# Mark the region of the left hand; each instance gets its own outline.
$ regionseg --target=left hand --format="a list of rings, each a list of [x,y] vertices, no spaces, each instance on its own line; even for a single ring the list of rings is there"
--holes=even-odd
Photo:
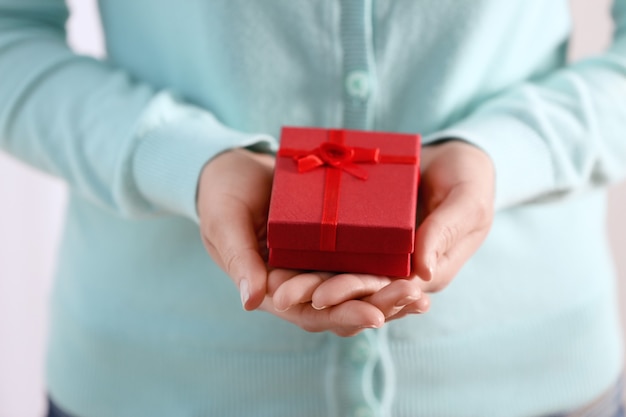
[[[332,306],[355,299],[376,303],[383,299],[386,306],[417,294],[417,290],[435,292],[442,290],[451,282],[461,268],[480,246],[487,235],[493,219],[495,175],[493,165],[488,155],[478,148],[463,141],[450,140],[441,143],[424,147],[422,151],[422,176],[420,186],[418,210],[418,227],[415,240],[415,252],[413,258],[413,275],[407,279],[397,279],[347,274],[334,276],[322,283],[317,283],[311,294],[285,301],[284,305],[311,300],[313,305],[320,307]],[[407,312],[427,311],[429,305],[428,298],[423,297],[398,311],[401,317]],[[275,291],[280,298],[282,288]],[[287,287],[297,283],[284,283]]]
[[[415,274],[425,280],[420,286],[425,292],[436,292],[446,288],[462,267],[478,249],[488,234],[494,217],[495,186],[495,173],[493,164],[489,156],[478,147],[459,140],[449,140],[441,143],[425,147],[422,154],[422,173],[418,211],[418,228],[416,234],[413,268]]]

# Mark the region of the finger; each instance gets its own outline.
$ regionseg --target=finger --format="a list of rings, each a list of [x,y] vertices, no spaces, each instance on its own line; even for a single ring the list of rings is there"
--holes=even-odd
[[[414,270],[419,277],[427,281],[432,279],[436,275],[436,271],[440,258],[454,248],[458,243],[475,230],[488,226],[490,217],[482,204],[476,200],[472,185],[460,184],[453,188],[438,206],[428,214],[416,232],[414,263]]]
[[[266,292],[267,270],[259,251],[252,215],[245,205],[229,197],[224,201],[213,205],[215,212],[208,216],[208,220],[204,226],[204,235],[206,242],[217,254],[220,265],[231,278],[239,288],[243,307],[247,310],[256,309],[264,299]]]
[[[430,298],[427,294],[423,294],[420,299],[403,307],[399,312],[392,316],[386,318],[387,322],[405,317],[409,315],[422,314],[428,312],[430,308]]]
[[[381,328],[384,324],[385,318],[382,312],[377,308],[369,303],[358,300],[350,300],[338,305],[322,310],[317,310],[311,307],[307,310],[309,314],[306,321],[307,328],[314,328],[321,325],[323,330],[327,329],[340,336],[350,336],[368,328]]]
[[[276,268],[272,269],[269,269],[268,273],[267,286],[267,296],[273,297],[277,289],[285,283],[292,279],[294,277],[302,273],[301,271],[285,269],[281,268]]]
[[[373,294],[391,283],[391,278],[381,276],[362,274],[340,274],[331,277],[319,285],[312,295],[312,306],[318,309],[323,309],[328,307],[337,305],[349,300],[358,299]]]
[[[423,294],[421,298],[414,303],[406,306],[404,310],[407,310],[408,313],[420,313],[418,314],[429,312],[431,304],[431,300],[428,294]]]
[[[261,308],[310,332],[315,332],[330,331],[341,336],[349,336],[354,335],[363,330],[369,328],[380,328],[384,323],[385,319],[383,314],[375,307],[367,302],[356,300],[351,300],[338,306],[330,307],[323,310],[318,310],[313,308],[310,303],[296,305],[287,311],[279,312],[273,309],[273,303],[269,296],[263,303]]]
[[[330,329],[334,334],[345,337],[352,336],[365,329],[374,328],[379,328],[383,326],[385,322],[384,314],[378,309],[369,303],[357,300],[351,300],[329,309],[329,319],[334,326]]]
[[[279,311],[284,311],[298,304],[307,303],[311,302],[314,291],[327,279],[333,275],[329,273],[320,273],[311,272],[296,275],[286,281],[276,289],[273,295],[273,300],[275,308]]]
[[[400,279],[394,281],[379,291],[364,299],[376,307],[388,318],[396,315],[407,306],[414,303],[423,296],[422,292],[418,285],[413,281],[409,280]]]

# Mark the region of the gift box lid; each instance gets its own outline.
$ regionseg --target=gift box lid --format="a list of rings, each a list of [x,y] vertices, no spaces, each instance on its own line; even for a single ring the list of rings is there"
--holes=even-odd
[[[330,250],[340,252],[375,253],[412,253],[414,244],[419,166],[420,136],[416,134],[407,134],[313,128],[283,127],[280,148],[277,158],[268,219],[268,248],[304,250]],[[369,155],[370,159],[355,157],[343,166],[330,161],[315,164],[321,153],[327,152],[333,157],[346,152],[359,154],[362,150]],[[328,236],[324,236],[323,224],[329,210],[334,211],[337,226],[333,226],[332,249],[328,248]]]

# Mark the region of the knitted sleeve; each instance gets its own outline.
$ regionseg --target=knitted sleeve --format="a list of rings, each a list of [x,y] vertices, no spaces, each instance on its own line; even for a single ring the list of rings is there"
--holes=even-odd
[[[74,192],[123,216],[139,216],[157,213],[166,213],[184,216],[197,221],[195,199],[198,176],[205,163],[216,154],[230,148],[258,143],[271,143],[272,139],[266,136],[235,131],[223,125],[207,110],[187,103],[168,91],[160,91],[107,62],[76,55],[68,47],[65,40],[65,22],[69,14],[63,0],[0,0],[0,148],[20,159],[50,174],[64,178]]]
[[[577,62],[556,71],[539,80],[523,83],[492,98],[479,106],[466,118],[441,132],[437,132],[425,140],[430,141],[452,137],[468,141],[485,150],[492,158],[496,171],[496,208],[504,208],[518,204],[555,198],[621,179],[626,171],[626,0],[615,0],[612,10],[615,27],[612,45],[601,55]]]

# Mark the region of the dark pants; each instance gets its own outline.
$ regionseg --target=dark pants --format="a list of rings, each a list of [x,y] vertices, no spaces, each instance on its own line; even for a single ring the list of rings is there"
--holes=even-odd
[[[50,398],[48,400],[48,412],[47,417],[74,417],[69,414],[66,413],[60,409],[54,404]]]

